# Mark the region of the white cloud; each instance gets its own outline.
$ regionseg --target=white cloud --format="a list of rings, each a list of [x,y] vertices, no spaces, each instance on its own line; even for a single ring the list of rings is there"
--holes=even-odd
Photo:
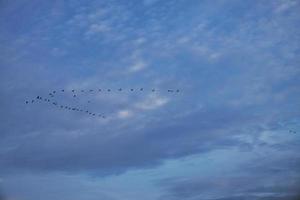
[[[136,104],[135,106],[140,109],[146,110],[150,110],[155,109],[159,107],[163,106],[169,102],[169,99],[165,98],[166,97],[152,96],[152,95],[150,96],[145,100]]]
[[[131,117],[133,114],[133,112],[129,110],[123,110],[119,111],[117,115],[119,117],[117,118],[125,119]]]
[[[135,72],[140,71],[146,68],[147,66],[147,65],[144,60],[140,59],[138,60],[129,68],[129,72]]]

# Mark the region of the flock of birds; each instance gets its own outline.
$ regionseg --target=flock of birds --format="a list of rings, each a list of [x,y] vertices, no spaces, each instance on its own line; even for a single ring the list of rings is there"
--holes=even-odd
[[[95,90],[91,89],[87,90],[82,89],[80,90],[74,90],[76,89],[68,90],[62,89],[60,90],[54,90],[48,94],[48,97],[36,96],[36,98],[35,99],[27,100],[26,99],[25,104],[41,102],[45,102],[50,104],[62,110],[65,110],[79,112],[87,114],[94,117],[97,117],[105,119],[107,117],[103,114],[101,114],[89,111],[88,109],[85,109],[67,105],[60,104],[55,101],[54,98],[58,93],[64,93],[71,92],[73,98],[77,98],[79,93],[86,93],[105,92],[113,92],[113,90],[111,89],[99,89]],[[168,89],[167,92],[170,93],[179,93],[180,91],[179,89],[173,90],[175,89]],[[141,91],[139,92],[145,91],[144,88],[134,89],[132,88],[128,91],[132,92],[137,91]],[[116,90],[119,92],[126,91],[122,88],[120,88]],[[157,91],[157,90],[153,88],[150,90],[152,93]],[[92,101],[88,100],[88,104]]]

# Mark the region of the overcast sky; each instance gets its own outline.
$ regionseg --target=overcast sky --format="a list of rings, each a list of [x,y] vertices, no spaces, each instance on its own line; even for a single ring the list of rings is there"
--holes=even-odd
[[[0,200],[209,200],[272,200],[293,199],[300,190],[300,117],[300,1],[296,0],[91,0],[84,1],[76,0],[0,0]],[[70,110],[60,105],[84,110]],[[35,99],[39,94],[43,99]],[[58,106],[51,104],[57,102]]]

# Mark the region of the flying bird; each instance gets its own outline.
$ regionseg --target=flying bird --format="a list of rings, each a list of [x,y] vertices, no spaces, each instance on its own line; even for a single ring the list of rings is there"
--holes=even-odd
[[[72,91],[73,92],[75,92],[74,88]]]
[[[24,102],[27,104],[28,104],[28,101]]]
[[[110,92],[112,90],[109,89],[106,91]]]
[[[135,89],[130,89],[132,91]]]
[[[117,89],[120,91],[122,91],[122,88]]]
[[[140,88],[140,91],[143,91],[143,88]]]

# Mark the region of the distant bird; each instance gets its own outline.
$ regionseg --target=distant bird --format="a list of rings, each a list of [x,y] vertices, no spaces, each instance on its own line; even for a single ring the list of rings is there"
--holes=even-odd
[[[93,92],[92,88],[91,90],[88,91]]]
[[[90,101],[87,102],[90,103]]]
[[[34,100],[32,100],[31,103],[34,103]]]
[[[168,92],[173,92],[173,90],[168,90]]]
[[[92,115],[95,116],[95,114]]]
[[[140,88],[140,91],[143,91],[143,88]]]
[[[89,112],[90,115],[93,113]]]
[[[112,90],[109,89],[106,91],[110,92]]]
[[[97,90],[100,92],[103,90],[99,89]]]
[[[50,93],[48,94],[51,96],[54,94]]]
[[[50,102],[49,98],[47,101]]]
[[[155,89],[152,89],[152,92],[155,92]]]
[[[179,90],[179,89],[177,89],[176,91],[178,94]]]
[[[117,89],[120,91],[122,91],[122,88]]]
[[[74,97],[76,97],[75,93],[73,96]]]
[[[132,91],[134,91],[134,89],[129,89]]]
[[[74,88],[72,91],[73,92],[75,92]]]
[[[81,92],[84,92],[84,90],[81,90]]]
[[[24,102],[27,104],[30,102],[26,101]]]
[[[62,89],[61,92],[64,92],[64,89]]]
[[[87,113],[90,111],[85,111]]]
[[[72,110],[77,110],[74,108],[72,108]]]
[[[55,91],[51,92],[54,94],[57,92]]]

